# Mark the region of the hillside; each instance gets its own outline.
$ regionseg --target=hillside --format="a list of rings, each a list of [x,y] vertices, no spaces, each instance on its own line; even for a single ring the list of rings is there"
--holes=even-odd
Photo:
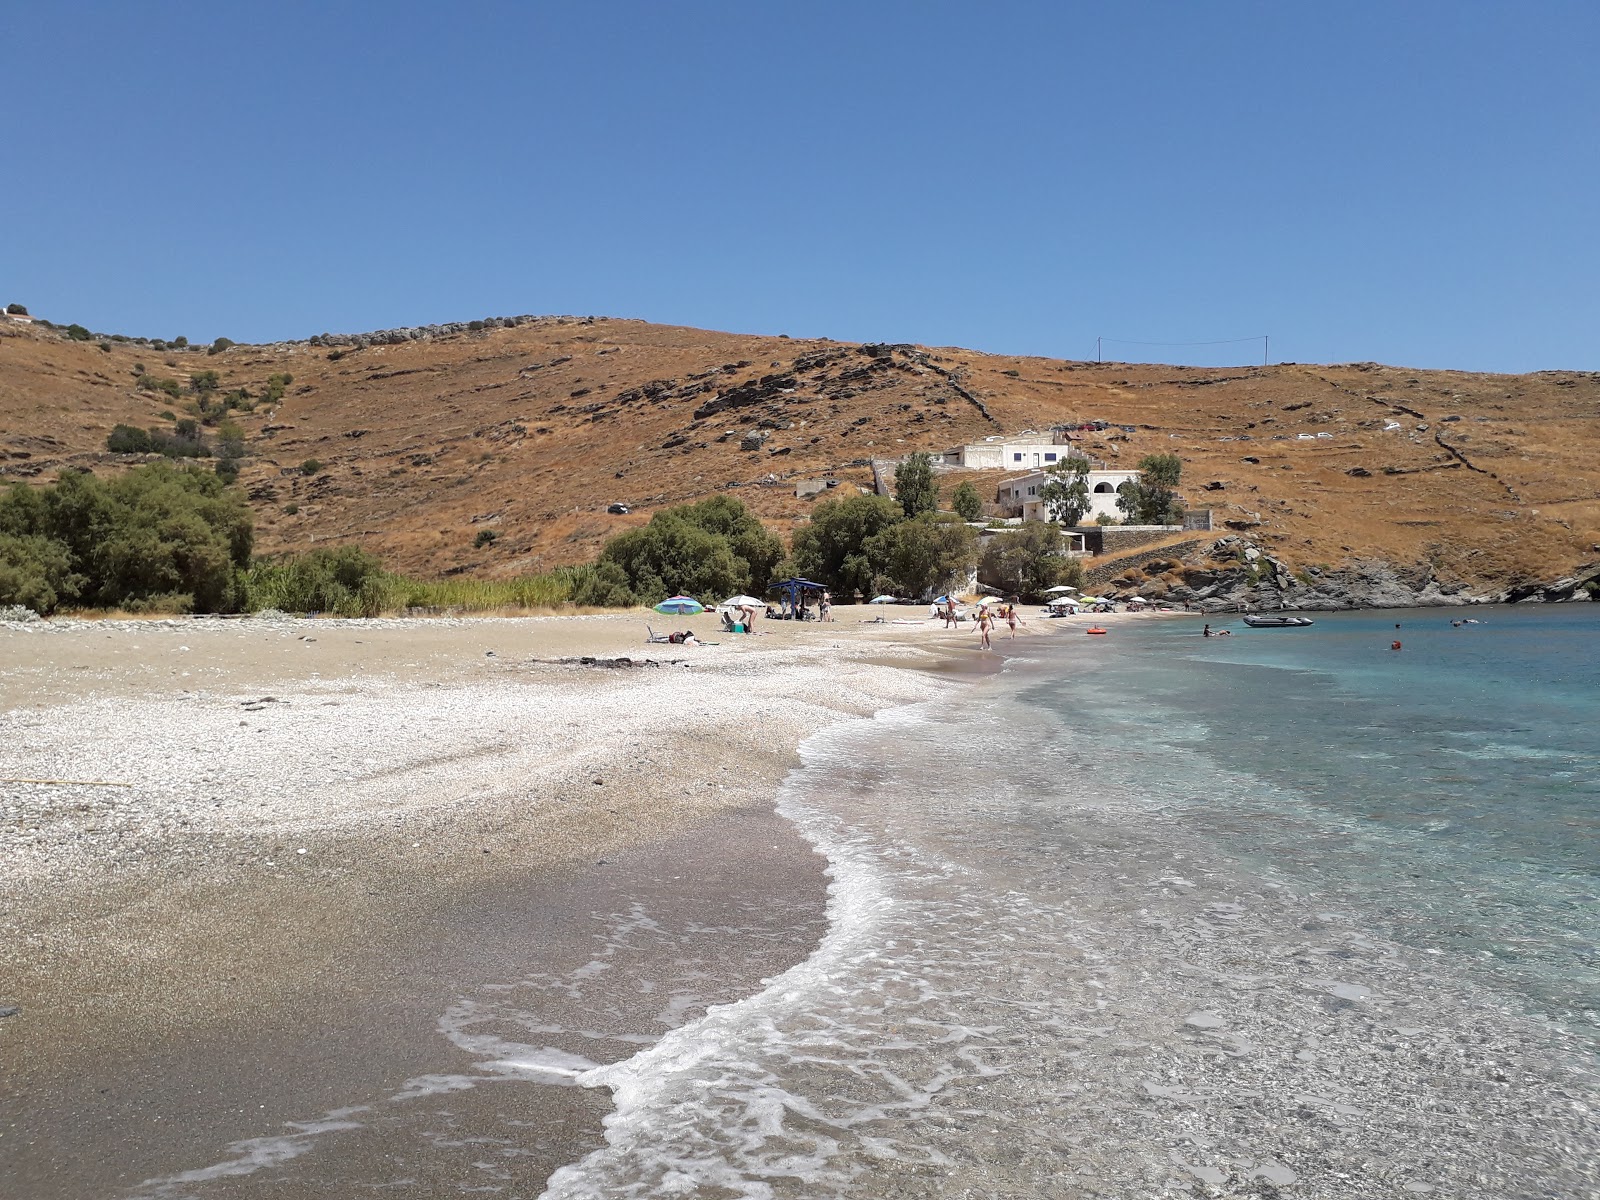
[[[135,386],[139,369],[186,384],[195,371],[218,371],[221,387],[262,395],[272,374],[293,376],[282,399],[236,415],[249,449],[241,477],[258,515],[258,549],[270,551],[357,540],[410,573],[508,575],[591,558],[605,538],[663,506],[729,489],[785,535],[816,501],[796,499],[796,481],[826,477],[869,487],[872,460],[1065,423],[1104,420],[1113,428],[1081,435],[1086,453],[1116,464],[1171,450],[1184,460],[1184,497],[1291,565],[1328,567],[1364,558],[1430,564],[1482,591],[1567,574],[1600,558],[1600,373],[1546,372],[1511,377],[1365,365],[1201,369],[1013,358],[948,347],[877,346],[720,333],[625,320],[549,317],[298,343],[232,347],[215,354],[106,340],[71,341],[58,330],[0,322],[0,481],[52,478],[62,466],[110,472],[145,459],[106,452],[106,436],[115,424],[170,427],[187,399]],[[767,434],[759,449],[742,449],[750,432]],[[627,516],[606,513],[612,501],[632,506]],[[982,476],[989,498],[1002,472]],[[497,539],[473,545],[487,528]]]

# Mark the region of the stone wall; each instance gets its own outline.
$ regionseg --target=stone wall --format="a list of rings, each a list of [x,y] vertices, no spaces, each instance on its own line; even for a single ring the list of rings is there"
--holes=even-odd
[[[1140,567],[1155,560],[1168,561],[1181,559],[1207,542],[1203,537],[1151,549],[1145,552],[1123,556],[1108,562],[1085,562],[1084,589],[1091,594],[1096,594],[1112,580],[1131,568]]]

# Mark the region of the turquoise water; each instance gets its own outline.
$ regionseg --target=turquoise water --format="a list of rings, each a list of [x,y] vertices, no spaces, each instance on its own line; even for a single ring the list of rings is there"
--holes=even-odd
[[[1471,967],[1594,1038],[1600,1005],[1600,609],[1583,606],[1472,610],[1477,625],[1452,626],[1460,611],[1322,614],[1309,630],[1252,630],[1235,621],[1229,638],[1199,639],[1187,620],[1145,626],[1087,675],[1059,674],[1030,684],[1026,700],[1061,713],[1098,712],[1088,730],[1109,749],[1183,748],[1222,772],[1244,773],[1250,782],[1211,797],[1164,777],[1151,784],[1184,809],[1184,820],[1227,850],[1349,899],[1398,939],[1472,960]],[[1115,687],[1103,674],[1114,661]]]
[[[1600,610],[1471,610],[1480,624],[1452,628],[1452,613],[1318,615],[1315,626],[1203,639],[1190,619],[1118,624],[1110,636],[1019,639],[1003,674],[979,687],[814,736],[779,805],[832,862],[830,929],[816,953],[757,994],[673,1031],[636,1056],[579,1077],[614,1094],[606,1147],[552,1177],[550,1197],[1168,1197],[1215,1196],[1536,1198],[1600,1196],[1596,1072],[1596,688]]]

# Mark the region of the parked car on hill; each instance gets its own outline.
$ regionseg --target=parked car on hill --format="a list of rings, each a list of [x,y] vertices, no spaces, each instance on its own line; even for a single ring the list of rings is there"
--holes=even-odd
[[[621,503],[612,503],[607,507],[607,512],[611,514],[622,515],[627,515],[630,511],[629,506]]]

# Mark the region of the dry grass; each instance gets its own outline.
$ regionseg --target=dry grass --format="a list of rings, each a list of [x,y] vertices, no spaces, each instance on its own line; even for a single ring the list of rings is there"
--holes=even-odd
[[[223,387],[261,390],[271,373],[295,376],[281,405],[238,416],[253,453],[242,477],[258,515],[258,546],[266,553],[358,541],[410,576],[457,582],[513,580],[591,558],[606,536],[647,520],[653,510],[727,489],[785,535],[820,501],[794,498],[796,480],[825,476],[869,486],[872,474],[862,460],[1095,418],[1137,429],[1084,436],[1080,447],[1092,457],[1123,464],[1155,451],[1175,451],[1185,460],[1184,494],[1292,563],[1332,565],[1360,557],[1423,561],[1481,583],[1560,574],[1596,557],[1600,519],[1600,375],[1568,372],[1496,376],[1363,365],[1209,369],[1062,362],[935,347],[922,362],[900,353],[888,367],[844,343],[743,336],[617,320],[549,319],[515,328],[343,353],[305,346],[238,347],[211,357],[116,344],[109,353],[38,330],[0,329],[0,462],[7,477],[50,477],[62,466],[118,470],[125,461],[102,450],[112,424],[152,425],[173,400],[132,388],[134,362],[179,380],[202,368],[220,371]],[[795,390],[697,421],[693,410],[726,389],[784,371],[796,373]],[[762,450],[740,451],[737,433],[763,420],[773,427]],[[987,407],[991,420],[953,389],[945,371]],[[297,465],[312,456],[327,464],[324,475],[304,477]],[[518,610],[539,599],[464,602]],[[657,379],[673,383],[653,397],[635,390]],[[634,507],[625,517],[605,513],[611,500]],[[472,545],[481,529],[497,532],[491,545]],[[1009,472],[975,475],[991,485]]]

